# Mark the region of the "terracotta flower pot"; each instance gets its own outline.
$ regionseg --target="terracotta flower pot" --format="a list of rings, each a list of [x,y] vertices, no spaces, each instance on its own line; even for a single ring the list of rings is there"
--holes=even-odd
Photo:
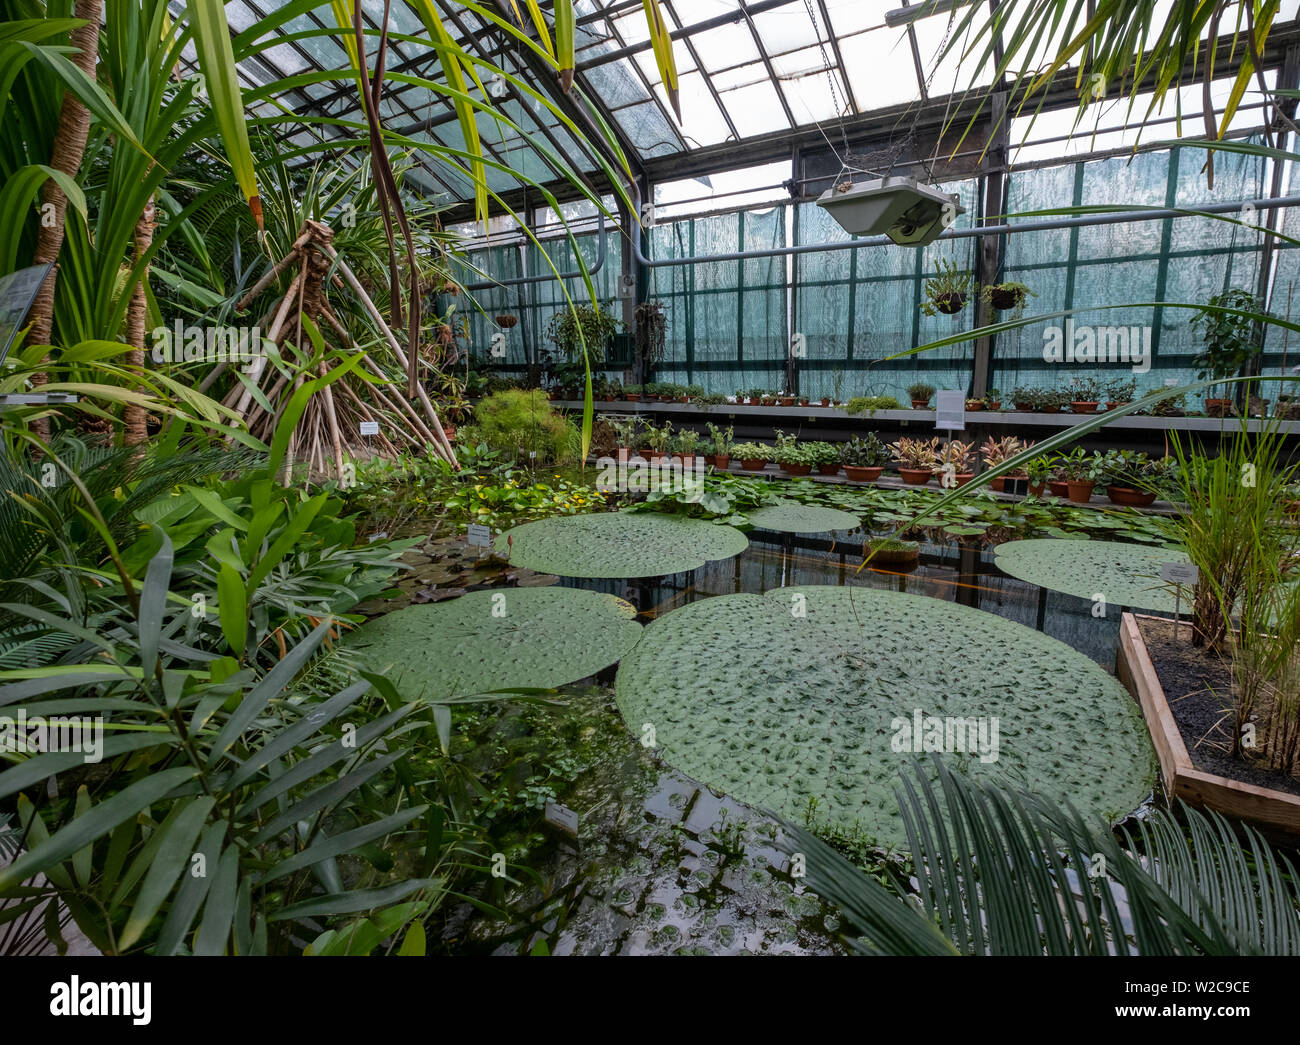
[[[658,397],[660,402],[669,403],[674,402],[674,397],[670,395],[661,395]]]
[[[876,482],[884,472],[883,467],[864,467],[844,465],[844,472],[851,481],[867,483]]]
[[[1212,417],[1225,417],[1231,412],[1232,404],[1232,399],[1227,399],[1206,397],[1204,401],[1207,414]]]
[[[781,462],[781,468],[789,474],[795,476],[805,476],[810,474],[812,470],[812,465],[787,463]]]
[[[794,406],[797,401],[797,397],[789,396],[784,396],[778,398],[779,406],[786,407]]]
[[[720,471],[728,470],[731,459],[729,455],[714,455],[712,460],[714,468]]]
[[[776,405],[776,399],[773,397],[761,397],[760,406],[769,407]]]
[[[966,411],[973,412],[982,411],[984,408],[984,403],[980,400],[971,400],[973,401],[968,401],[965,407]]]
[[[663,451],[646,451],[647,459],[652,462],[657,462],[663,459],[668,455]]]
[[[933,475],[932,470],[928,468],[922,469],[913,469],[902,467],[898,467],[899,474],[904,483],[908,485],[923,485],[929,482]]]
[[[822,464],[817,466],[818,473],[823,476],[837,476],[840,470],[840,466],[837,462],[833,464]]]
[[[1100,404],[1096,401],[1076,401],[1071,403],[1071,409],[1073,413],[1081,414],[1096,413]]]
[[[1005,476],[991,480],[989,488],[995,492],[1005,492]]]
[[[1061,413],[1061,407],[1057,406],[1043,406],[1038,408],[1038,412],[1050,414],[1057,414]]]
[[[1068,496],[1068,487],[1065,481],[1048,480],[1048,487],[1052,495],[1058,497],[1064,497]]]
[[[987,410],[992,411],[999,411],[1002,409],[1002,405],[1001,401],[993,401],[985,404]]]
[[[742,459],[741,464],[742,468],[747,471],[764,471],[767,465],[767,461],[762,459]]]
[[[1156,500],[1156,493],[1117,485],[1113,485],[1106,488],[1108,497],[1113,504],[1132,507],[1147,507]]]
[[[820,405],[824,408],[829,408],[832,404],[832,400],[828,397],[823,397],[820,402]]]
[[[931,299],[937,311],[947,315],[953,315],[963,310],[967,301],[967,294],[962,293],[958,294],[946,294],[937,296]]]
[[[1095,480],[1086,480],[1080,481],[1066,480],[1068,500],[1074,503],[1086,504],[1090,502],[1093,491],[1096,485]]]
[[[929,400],[922,400],[914,399],[910,401],[913,409],[921,410],[928,409],[929,405]]]
[[[625,393],[624,397],[627,402],[639,402],[641,399],[641,395],[637,393]]]
[[[1017,412],[1033,412],[1034,408],[1032,404],[1024,402],[1016,402],[1014,405]]]
[[[1029,491],[1032,496],[1041,497],[1046,489],[1046,484],[1042,483],[1037,484],[1029,484]]]
[[[954,481],[955,487],[962,487],[974,479],[974,473],[968,472],[966,473],[957,473],[954,477]]]
[[[1107,411],[1113,410],[1131,405],[1130,401],[1121,402],[1107,401],[1106,406]]]

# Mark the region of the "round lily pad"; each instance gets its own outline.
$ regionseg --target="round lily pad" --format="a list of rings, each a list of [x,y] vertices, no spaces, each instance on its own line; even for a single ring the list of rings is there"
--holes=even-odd
[[[643,631],[632,605],[614,596],[573,588],[535,587],[471,593],[449,602],[408,607],[371,621],[348,636],[346,643],[359,652],[373,670],[384,672],[406,698],[435,701],[518,688],[549,689],[575,682],[614,664],[636,644]]]
[[[884,848],[907,844],[894,793],[900,772],[912,758],[926,759],[938,736],[946,763],[973,777],[1039,793],[1111,821],[1134,810],[1150,792],[1154,755],[1139,711],[1122,686],[1089,658],[1058,641],[993,614],[932,598],[860,587],[809,586],[776,589],[763,596],[744,594],[705,599],[669,613],[649,625],[640,643],[620,664],[615,694],[629,729],[644,742],[648,737],[669,765],[731,796],[790,818],[863,835]]]
[[[657,577],[693,570],[709,561],[729,559],[748,548],[748,538],[734,527],[669,514],[617,512],[550,518],[519,526],[496,538],[495,551],[509,557],[511,565],[568,577],[597,579]]]
[[[859,517],[840,510],[808,505],[784,499],[746,513],[747,518],[754,526],[770,530],[794,533],[820,533],[841,530],[854,530],[862,524]]]
[[[1177,608],[1173,589],[1160,578],[1161,565],[1168,563],[1189,563],[1188,555],[1181,551],[1128,543],[1070,539],[1038,539],[1007,542],[997,547],[995,563],[1002,571],[1021,580],[1089,600],[1103,595],[1109,605],[1171,613]]]

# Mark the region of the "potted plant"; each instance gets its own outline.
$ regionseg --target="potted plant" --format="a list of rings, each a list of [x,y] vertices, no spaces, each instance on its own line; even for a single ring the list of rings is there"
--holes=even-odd
[[[926,301],[920,305],[921,311],[929,317],[940,313],[953,316],[963,310],[967,302],[972,281],[969,271],[959,269],[954,261],[941,259],[937,265],[937,274],[935,278],[927,280],[925,286]]]
[[[649,458],[652,462],[657,461],[665,457],[672,440],[672,424],[669,420],[661,429],[651,424],[647,426],[644,438],[650,452]]]
[[[1041,394],[1040,390],[1032,386],[1018,386],[1013,390],[1012,400],[1017,412],[1034,412]]]
[[[918,438],[900,437],[894,445],[895,454],[899,462],[899,474],[906,485],[923,485],[929,482],[934,473],[939,451],[939,438],[925,440]]]
[[[780,430],[776,430],[776,459],[781,468],[792,476],[802,476],[810,474],[814,463],[813,456],[807,450],[807,444],[800,444],[795,436],[786,434]]]
[[[732,456],[740,460],[742,468],[747,471],[763,471],[771,457],[771,448],[767,445],[754,442],[744,442],[736,445],[732,448]]]
[[[845,473],[850,480],[857,482],[874,482],[883,474],[884,466],[892,459],[892,451],[890,446],[882,441],[876,433],[872,432],[864,438],[855,436],[840,446],[840,457]]]
[[[1015,436],[997,438],[989,437],[980,449],[979,453],[986,467],[990,469],[997,467],[1019,454],[1031,448],[1033,444],[1027,444]],[[990,488],[997,492],[1006,492],[1006,480],[1011,479],[1028,479],[1027,473],[1021,469],[991,480]]]
[[[983,399],[979,398],[967,398],[965,402],[965,409],[969,412],[975,412],[984,410],[985,403]]]
[[[1063,390],[1045,390],[1039,393],[1035,406],[1037,411],[1052,414],[1061,413],[1064,406],[1071,402],[1072,398],[1071,393]]]
[[[777,396],[778,405],[785,407],[795,406],[798,397],[794,394],[786,390],[782,390]]]
[[[638,385],[629,385],[624,388],[623,393],[623,398],[629,402],[639,402],[642,396],[642,386]]]
[[[974,444],[951,439],[941,450],[937,456],[936,465],[941,474],[941,484],[946,488],[953,488],[963,486],[972,480],[974,476],[971,466],[974,456]]]
[[[890,537],[871,539],[863,547],[864,565],[888,565],[898,568],[914,567],[919,563],[920,547],[918,543]]]
[[[1077,377],[1072,380],[1068,389],[1065,394],[1069,396],[1069,402],[1072,412],[1078,414],[1095,413],[1100,405],[1102,393],[1100,387],[1099,382],[1092,378],[1082,377]]]
[[[701,440],[701,434],[691,429],[683,429],[676,438],[676,450],[683,467],[690,468],[694,466],[697,447]]]
[[[821,476],[837,476],[840,470],[840,458],[839,449],[833,444],[823,441],[815,441],[804,444],[805,449],[813,457],[813,465]]]
[[[1011,319],[1019,318],[1023,314],[1028,298],[1037,295],[1024,284],[1013,282],[1004,282],[997,284],[984,286],[981,291],[981,298],[993,309],[1000,312],[1012,311]]]
[[[638,447],[641,423],[640,417],[630,417],[625,419],[616,418],[612,419],[612,426],[615,432],[617,445],[617,451],[619,458],[625,460],[631,458]]]
[[[729,426],[724,429],[710,422],[706,425],[712,439],[713,453],[710,463],[721,472],[728,469],[730,463],[734,441],[734,426]]]
[[[1096,453],[1089,454],[1081,447],[1077,447],[1069,454],[1060,459],[1059,465],[1067,490],[1067,497],[1072,503],[1088,504],[1099,479],[1103,474],[1103,457]]]
[[[518,316],[511,314],[503,314],[495,317],[495,322],[500,328],[508,330],[513,328],[518,325],[519,320]]]
[[[1030,460],[1026,466],[1029,493],[1035,497],[1041,497],[1047,488],[1050,479],[1054,471],[1054,462],[1046,455],[1041,455]]]
[[[621,324],[611,313],[593,305],[579,304],[569,308],[563,308],[554,315],[547,329],[547,337],[568,361],[582,358],[585,343],[586,358],[594,364],[604,361],[609,343]]]
[[[1206,309],[1191,318],[1191,326],[1199,330],[1203,340],[1203,350],[1191,361],[1199,380],[1210,378],[1222,382],[1236,375],[1246,364],[1259,355],[1261,348],[1257,335],[1257,321],[1249,316],[1229,313],[1222,310],[1231,309],[1240,312],[1259,313],[1262,307],[1254,294],[1240,289],[1230,289],[1209,299]],[[1232,399],[1207,396],[1205,400],[1206,411],[1210,416],[1222,417],[1231,411]]]
[[[908,387],[907,391],[913,409],[924,409],[928,408],[930,400],[934,395],[936,390],[934,386],[923,382],[916,382]]]
[[[1105,386],[1106,408],[1110,410],[1129,405],[1135,400],[1137,392],[1137,381],[1134,377],[1129,379],[1114,379]]]
[[[1002,407],[1002,395],[998,389],[990,389],[983,399],[985,408],[990,411],[999,411]]]
[[[687,403],[696,400],[706,395],[704,388],[696,383],[691,385],[686,386],[681,397],[680,402]]]
[[[820,401],[821,407],[826,408],[830,408],[832,405],[832,401],[831,397],[823,396]]]

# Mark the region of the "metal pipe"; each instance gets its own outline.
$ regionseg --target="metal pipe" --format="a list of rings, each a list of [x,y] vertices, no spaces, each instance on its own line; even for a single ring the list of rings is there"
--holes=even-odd
[[[507,287],[528,285],[560,279],[573,279],[582,278],[584,273],[580,270],[574,272],[562,273],[557,276],[552,273],[535,276],[521,277],[508,280],[490,280],[467,285],[463,288],[468,292],[474,292]],[[594,265],[586,270],[586,275],[591,276],[597,274],[604,266],[608,255],[605,216],[602,210],[598,215],[598,254]]]
[[[1204,205],[1194,210],[1174,208],[1144,210],[1009,224],[979,226],[966,229],[949,229],[940,235],[939,240],[944,240],[1126,223],[1238,211],[1249,205],[1259,211],[1300,205],[1300,195],[1279,198]],[[890,245],[892,241],[886,235],[826,244],[816,244],[655,261],[645,257],[640,244],[640,237],[635,235],[631,237],[637,263],[651,269],[714,262],[725,262],[794,256],[812,253]]]

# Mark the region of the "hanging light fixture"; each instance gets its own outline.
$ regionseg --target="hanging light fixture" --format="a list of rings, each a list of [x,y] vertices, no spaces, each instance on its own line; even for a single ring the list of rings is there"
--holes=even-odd
[[[956,196],[919,183],[912,177],[897,176],[875,179],[858,183],[846,181],[826,191],[817,201],[850,234],[864,236],[885,235],[898,245],[923,246],[932,242],[965,210]]]

